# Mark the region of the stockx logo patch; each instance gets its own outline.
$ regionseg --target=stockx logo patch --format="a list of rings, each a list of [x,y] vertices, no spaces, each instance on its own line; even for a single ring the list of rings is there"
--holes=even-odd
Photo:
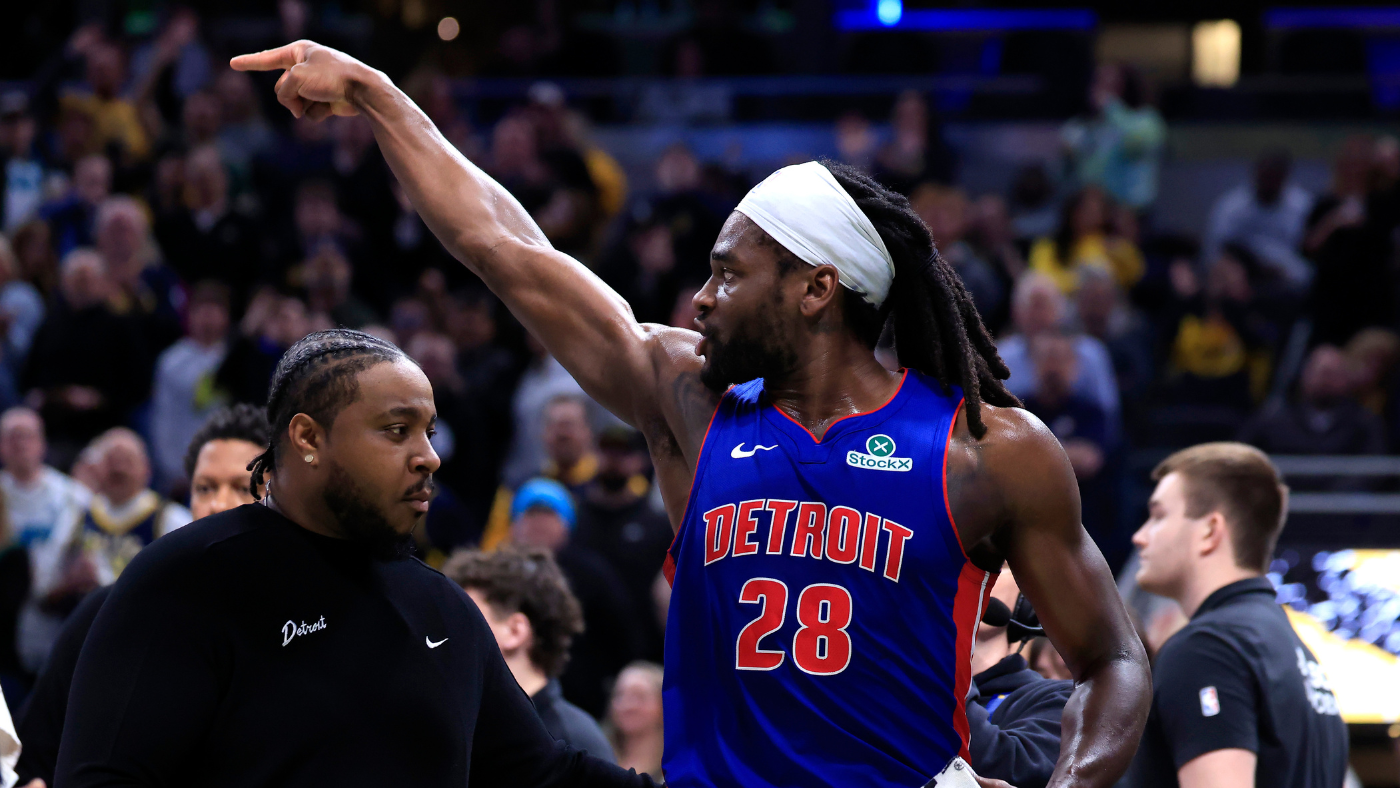
[[[876,434],[867,439],[865,446],[867,452],[849,451],[846,457],[847,464],[854,467],[872,470],[891,471],[908,471],[912,469],[912,458],[894,456],[896,449],[895,441],[889,436],[884,434]]]

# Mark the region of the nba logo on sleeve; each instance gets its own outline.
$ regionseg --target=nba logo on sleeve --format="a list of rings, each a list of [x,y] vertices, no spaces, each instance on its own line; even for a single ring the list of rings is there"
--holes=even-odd
[[[1199,695],[1202,714],[1205,717],[1212,717],[1219,714],[1220,708],[1217,691],[1214,686],[1207,686],[1200,690]]]
[[[848,452],[846,460],[848,465],[859,468],[886,471],[908,471],[912,469],[912,459],[893,456],[897,445],[889,435],[877,434],[868,438],[865,445],[866,454],[852,450]]]

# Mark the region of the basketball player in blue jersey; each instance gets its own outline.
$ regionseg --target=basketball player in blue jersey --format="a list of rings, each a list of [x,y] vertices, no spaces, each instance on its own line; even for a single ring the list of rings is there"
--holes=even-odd
[[[965,289],[905,200],[852,169],[813,162],[782,169],[754,189],[727,220],[712,250],[712,278],[696,296],[699,332],[636,323],[627,304],[580,263],[556,251],[514,197],[452,148],[420,110],[382,74],[331,48],[299,42],[232,61],[241,70],[283,69],[277,98],[300,118],[359,113],[369,118],[382,151],[425,221],[453,254],[479,275],[595,399],[645,433],[676,535],[667,565],[674,585],[666,643],[664,770],[673,788],[849,786],[916,788],[967,757],[966,697],[975,629],[998,570],[1007,560],[1078,683],[1064,715],[1062,753],[1050,786],[1111,786],[1127,767],[1145,723],[1151,686],[1146,660],[1103,559],[1082,528],[1075,477],[1057,441],[1001,384],[1007,373]],[[900,372],[885,370],[873,351],[884,331],[892,331]]]

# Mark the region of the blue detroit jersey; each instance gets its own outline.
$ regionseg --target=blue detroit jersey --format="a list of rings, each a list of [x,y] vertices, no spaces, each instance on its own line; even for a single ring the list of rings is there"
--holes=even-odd
[[[911,370],[884,407],[834,421],[820,441],[765,398],[762,379],[733,387],[721,399],[703,443],[687,508],[666,564],[673,588],[667,623],[664,685],[665,777],[672,788],[852,786],[919,788],[956,755],[968,758],[965,708],[975,627],[995,577],[968,562],[948,511],[944,475],[948,438],[963,398],[959,389],[945,395],[936,381]]]

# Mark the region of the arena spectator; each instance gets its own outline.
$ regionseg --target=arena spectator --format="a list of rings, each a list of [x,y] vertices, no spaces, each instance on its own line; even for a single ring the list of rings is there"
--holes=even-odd
[[[48,224],[42,220],[34,219],[18,227],[10,238],[18,263],[19,276],[34,285],[47,300],[58,291],[59,275],[58,259],[51,242],[52,233]]]
[[[988,261],[980,257],[966,239],[969,228],[969,205],[966,195],[959,189],[926,183],[916,187],[910,196],[910,205],[929,228],[939,254],[952,265],[971,294],[980,315],[991,315],[1003,311],[1007,296],[1005,284]]]
[[[1029,251],[1028,264],[1031,269],[1050,277],[1063,293],[1072,294],[1078,289],[1081,271],[1089,266],[1109,270],[1122,287],[1130,288],[1144,275],[1145,263],[1141,253],[1132,242],[1113,233],[1110,222],[1113,207],[1103,189],[1091,186],[1083,189],[1064,202],[1055,236],[1038,239]]]
[[[60,258],[76,248],[94,244],[94,229],[97,207],[111,194],[113,173],[111,162],[102,154],[89,154],[80,159],[74,164],[72,186],[62,198],[42,205],[39,216],[50,226],[53,246]]]
[[[637,615],[631,608],[624,585],[608,563],[592,551],[573,542],[572,533],[576,527],[576,511],[570,491],[554,480],[538,478],[529,481],[518,490],[512,502],[511,543],[519,547],[546,549],[554,556],[582,607],[586,629],[571,647],[569,665],[560,678],[565,697],[592,715],[601,716],[607,703],[607,685],[642,649]]]
[[[29,110],[28,98],[23,91],[9,91],[0,96],[0,231],[8,233],[36,217],[43,200],[43,190],[46,173],[45,164],[37,154],[35,143],[38,136],[38,123]]]
[[[944,184],[952,183],[956,165],[955,154],[943,139],[942,128],[923,94],[913,90],[906,90],[897,97],[891,115],[891,139],[881,146],[875,157],[874,177],[889,188],[908,196],[919,183],[927,181]]]
[[[594,478],[583,487],[578,496],[579,524],[571,540],[592,550],[609,562],[627,589],[633,610],[637,612],[646,642],[648,659],[660,659],[663,634],[654,617],[643,614],[652,607],[652,585],[658,575],[674,535],[667,515],[653,507],[647,473],[650,464],[645,441],[640,433],[628,427],[611,427],[602,431],[597,440],[598,469]]]
[[[1040,333],[1065,328],[1068,315],[1068,302],[1051,279],[1036,272],[1027,272],[1018,282],[1012,296],[1013,321],[1016,333],[998,340],[998,353],[1011,371],[1006,386],[1013,393],[1024,398],[1032,392],[1036,383],[1029,345],[1030,338]],[[1118,389],[1108,351],[1100,340],[1083,334],[1074,336],[1074,347],[1078,362],[1078,374],[1074,387],[1075,393],[1095,402],[1104,412],[1112,424],[1116,423],[1119,411]]]
[[[60,466],[65,466],[88,441],[102,431],[122,423],[132,409],[148,395],[151,378],[151,359],[140,328],[130,319],[113,313],[107,301],[112,289],[104,261],[94,250],[78,249],[66,256],[62,268],[62,304],[49,312],[36,335],[20,384],[28,403],[42,412]]]
[[[45,464],[46,442],[43,422],[38,413],[28,408],[16,407],[4,412],[0,417],[0,487],[5,503],[5,512],[12,538],[22,546],[40,549],[48,542],[59,522],[87,508],[91,493],[71,478]]]
[[[130,97],[122,95],[122,88],[126,81],[126,56],[120,46],[99,37],[82,49],[85,66],[85,82],[80,89],[66,93],[61,98],[61,104],[65,110],[79,112],[91,118],[95,129],[95,140],[98,148],[112,148],[118,152],[124,163],[130,164],[145,158],[149,150],[149,139],[140,117],[138,105]]]
[[[835,124],[835,142],[840,161],[858,168],[867,173],[871,172],[877,147],[878,139],[869,121],[864,115],[857,111],[847,111],[838,118]]]
[[[302,265],[302,283],[307,292],[308,309],[313,313],[325,316],[336,326],[358,329],[377,321],[377,313],[352,292],[352,271],[350,263],[339,249],[331,244],[322,247]]]
[[[630,664],[618,675],[610,700],[606,725],[619,765],[660,779],[663,747],[662,669],[660,665],[648,662],[635,662]]]
[[[485,169],[533,214],[548,201],[551,191],[551,173],[539,154],[536,129],[524,114],[509,114],[496,123],[491,135],[491,144]]]
[[[96,489],[85,509],[58,522],[43,551],[34,555],[33,608],[35,616],[27,616],[21,627],[21,651],[27,666],[36,673],[48,656],[64,621],[91,590],[113,583],[132,557],[151,541],[190,522],[190,511],[150,490],[150,463],[144,442],[131,430],[119,427],[103,433],[92,445],[97,456]]]
[[[1075,302],[1075,310],[1079,325],[1086,335],[1100,341],[1108,351],[1119,392],[1119,401],[1127,408],[1147,392],[1155,377],[1150,328],[1124,294],[1110,273],[1101,269],[1092,268],[1084,270]]]
[[[1313,196],[1306,190],[1290,180],[1291,158],[1287,150],[1271,150],[1255,160],[1252,182],[1235,187],[1224,193],[1213,205],[1204,235],[1201,259],[1204,265],[1212,265],[1228,242],[1247,248],[1274,276],[1295,288],[1305,288],[1313,278],[1313,265],[1300,254],[1306,221],[1313,206]]]
[[[151,466],[145,443],[137,434],[126,428],[119,427],[105,432],[96,442],[101,456],[99,487],[81,518],[62,522],[51,538],[56,550],[48,564],[36,567],[36,591],[47,594],[69,562],[84,560],[92,563],[96,585],[108,585],[115,581],[132,557],[153,540],[190,522],[192,516],[186,508],[165,498],[149,488],[151,480]]]
[[[1273,325],[1259,313],[1249,279],[1251,252],[1229,243],[1208,269],[1204,283],[1193,261],[1182,258],[1171,262],[1169,270],[1171,296],[1159,314],[1169,353],[1164,385],[1165,398],[1176,404],[1215,406],[1238,412],[1249,409],[1254,399],[1253,376],[1267,358]],[[1238,424],[1236,414],[1226,419]]]
[[[1308,217],[1303,247],[1318,271],[1311,289],[1314,341],[1342,345],[1360,329],[1375,326],[1393,326],[1396,318],[1395,292],[1396,282],[1391,259],[1394,247],[1392,236],[1397,217],[1378,203],[1378,196],[1370,191],[1375,172],[1375,143],[1371,138],[1359,135],[1346,139],[1335,161],[1332,191],[1318,198]]]
[[[664,322],[668,316],[680,285],[681,272],[677,268],[677,255],[671,225],[657,220],[649,205],[643,203],[630,217],[620,243],[603,256],[598,265],[598,275],[611,285],[629,304],[640,322]]]
[[[555,358],[548,353],[536,339],[529,337],[527,342],[532,357],[529,365],[522,374],[514,394],[511,407],[514,430],[502,474],[504,484],[513,487],[539,472],[546,462],[543,434],[544,411],[549,402],[561,395],[583,396],[581,387]]]
[[[17,376],[22,369],[35,335],[45,316],[45,307],[42,295],[34,285],[20,276],[19,261],[8,241],[0,234],[0,342],[0,356],[13,377]]]
[[[1010,187],[1009,200],[1012,227],[1017,240],[1027,245],[1039,238],[1053,236],[1059,223],[1059,215],[1055,186],[1042,163],[1026,164],[1018,169]]]
[[[1105,468],[1112,446],[1106,414],[1097,403],[1075,391],[1074,384],[1079,374],[1074,335],[1060,332],[1043,332],[1031,338],[1031,354],[1036,380],[1035,389],[1024,399],[1024,407],[1043,421],[1060,442],[1079,483],[1083,524],[1098,541],[1107,537],[1105,530],[1112,518],[1111,476]]]
[[[456,448],[451,459],[446,459],[436,476],[463,500],[478,535],[483,528],[501,481],[501,469],[511,436],[511,399],[520,369],[516,356],[498,343],[494,297],[483,291],[461,291],[448,298],[445,328],[455,348],[455,371],[461,382],[461,389],[452,405],[454,412],[449,420],[454,428]],[[440,418],[443,413],[443,401],[439,399]]]
[[[157,84],[167,81],[171,101],[185,100],[210,81],[212,69],[211,56],[199,36],[199,18],[196,12],[187,8],[177,8],[169,12],[159,32],[151,40],[134,48],[130,60],[131,81],[138,86],[146,86],[144,90],[138,89],[137,95],[147,95],[158,91]],[[157,92],[157,103],[165,103]]]
[[[1373,413],[1384,418],[1390,413],[1395,387],[1394,373],[1400,361],[1400,335],[1393,330],[1381,328],[1369,328],[1358,332],[1342,349],[1354,372],[1354,397]]]
[[[694,280],[703,281],[709,276],[709,252],[730,210],[739,198],[719,196],[707,182],[705,170],[693,151],[683,143],[669,145],[658,159],[654,171],[656,193],[649,200],[634,207],[644,221],[649,212],[652,221],[670,226],[676,259],[677,277],[684,281]]]
[[[217,145],[223,160],[246,178],[253,159],[273,144],[274,132],[263,116],[253,80],[248,73],[225,69],[214,80],[213,91],[218,103],[221,123],[217,135]]]
[[[615,763],[612,749],[597,722],[580,708],[564,699],[558,678],[568,661],[571,643],[584,629],[583,611],[550,553],[544,550],[507,548],[490,553],[463,550],[453,555],[444,567],[444,574],[463,587],[482,612],[518,685],[529,695],[551,736],[573,747]]]
[[[1264,576],[1286,517],[1287,490],[1269,459],[1255,449],[1240,444],[1218,443],[1198,445],[1171,455],[1152,472],[1157,485],[1149,503],[1148,519],[1133,538],[1142,559],[1136,580],[1143,589],[1174,598],[1191,621],[1164,644],[1153,666],[1153,700],[1148,724],[1130,772],[1138,786],[1257,785],[1321,788],[1342,784],[1347,768],[1348,734],[1326,675],[1277,602],[1272,582]]]
[[[1160,115],[1150,103],[1146,81],[1136,68],[1124,64],[1101,63],[1095,72],[1089,98],[1092,116],[1071,120],[1060,132],[1067,168],[1077,186],[1099,185],[1116,200],[1139,212],[1150,207],[1157,197],[1159,162],[1167,129]]]
[[[111,285],[109,300],[113,311],[119,315],[130,316],[142,330],[147,348],[154,353],[160,352],[181,336],[181,313],[185,297],[178,275],[158,259],[158,250],[153,244],[147,214],[135,199],[124,194],[105,199],[98,208],[95,226],[97,249],[106,265]]]
[[[193,149],[184,160],[182,207],[156,221],[155,233],[169,265],[187,282],[217,279],[226,283],[233,289],[235,309],[245,303],[249,289],[264,271],[263,234],[253,219],[234,209],[230,193],[228,172],[216,148],[210,144]]]
[[[264,289],[253,298],[240,324],[239,335],[232,343],[226,356],[215,375],[215,384],[231,400],[264,405],[273,372],[283,352],[312,331],[304,302],[294,297],[284,296],[271,289]]]
[[[584,486],[593,479],[598,469],[598,458],[594,451],[594,432],[589,420],[589,401],[585,396],[566,393],[557,395],[546,403],[542,412],[541,441],[546,458],[534,473],[560,482],[574,495],[581,493]],[[513,521],[510,486],[508,481],[497,493],[482,542],[484,549],[492,549],[506,538],[509,524]]]
[[[218,403],[213,377],[227,354],[230,322],[228,288],[219,282],[203,282],[193,288],[189,301],[186,336],[162,352],[156,363],[150,424],[155,475],[159,489],[168,489],[183,477],[186,447]]]
[[[203,89],[193,93],[184,100],[181,109],[180,142],[185,149],[190,150],[205,146],[218,148],[218,136],[222,120],[218,100],[211,90]]]
[[[994,624],[988,615],[979,624],[972,661],[974,692],[966,703],[971,764],[979,776],[1007,781],[1019,788],[1042,788],[1048,783],[1060,754],[1061,716],[1074,686],[1070,682],[1048,681],[1030,668],[1017,647],[1032,636],[1019,625],[1013,641],[1009,627],[1012,610],[1019,616],[1030,606],[1018,607],[1019,588],[1009,570],[1004,568],[991,594],[1008,612],[1007,623]],[[1018,624],[1032,623],[1017,617]]]
[[[1270,454],[1323,454],[1327,455],[1380,454],[1386,452],[1386,431],[1380,418],[1362,405],[1354,396],[1355,370],[1341,351],[1333,345],[1320,345],[1311,352],[1302,371],[1296,400],[1268,408],[1249,421],[1240,431],[1240,439]]]
[[[984,323],[993,336],[999,335],[1009,322],[1011,313],[1009,296],[1015,282],[1026,269],[1025,257],[1018,243],[1006,200],[997,194],[985,194],[975,200],[971,208],[968,241],[976,255],[988,262],[1003,287],[1003,297],[997,310],[990,312],[980,312]]]

